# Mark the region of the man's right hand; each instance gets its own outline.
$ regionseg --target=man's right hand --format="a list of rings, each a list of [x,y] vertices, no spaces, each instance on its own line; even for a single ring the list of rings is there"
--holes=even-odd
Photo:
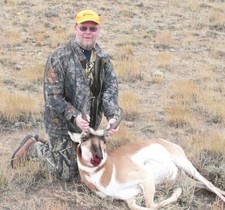
[[[81,114],[79,115],[75,118],[76,125],[83,131],[87,132],[88,131],[90,118],[87,114],[87,120],[89,121],[87,121],[83,119]]]

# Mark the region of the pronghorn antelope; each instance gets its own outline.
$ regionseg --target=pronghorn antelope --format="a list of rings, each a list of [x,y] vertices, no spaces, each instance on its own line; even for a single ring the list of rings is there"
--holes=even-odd
[[[79,143],[77,149],[77,161],[80,175],[87,187],[98,195],[103,198],[107,196],[117,199],[124,200],[132,210],[151,210],[160,208],[176,201],[183,191],[180,187],[175,188],[172,194],[169,198],[158,203],[154,203],[154,196],[156,188],[156,185],[168,180],[175,180],[180,170],[196,180],[199,187],[204,188],[214,193],[225,203],[225,192],[215,186],[200,174],[187,158],[182,148],[179,146],[163,139],[151,139],[147,141],[141,141],[128,144],[109,152],[106,151],[106,138],[108,130],[94,130],[90,127],[88,132],[80,134],[70,134],[72,140]],[[146,207],[143,207],[137,204],[135,197],[142,191],[143,193]],[[109,129],[117,127],[122,118],[120,118]]]

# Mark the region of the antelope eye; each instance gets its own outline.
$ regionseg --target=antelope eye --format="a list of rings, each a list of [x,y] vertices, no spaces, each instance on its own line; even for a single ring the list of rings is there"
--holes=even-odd
[[[82,136],[81,138],[82,142],[84,142],[88,140],[88,137],[86,136]]]

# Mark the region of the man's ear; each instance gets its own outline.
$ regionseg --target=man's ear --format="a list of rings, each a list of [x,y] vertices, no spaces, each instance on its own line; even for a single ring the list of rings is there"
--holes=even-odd
[[[78,30],[77,29],[76,27],[77,25],[76,23],[74,26],[74,31]]]
[[[77,133],[71,133],[69,130],[68,133],[72,141],[76,143],[80,143],[81,141],[81,134]]]

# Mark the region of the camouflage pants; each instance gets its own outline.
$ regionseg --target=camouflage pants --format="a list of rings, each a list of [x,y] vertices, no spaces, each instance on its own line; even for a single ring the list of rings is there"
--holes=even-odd
[[[77,144],[72,141],[69,136],[54,137],[50,136],[49,140],[45,143],[37,142],[33,144],[29,151],[29,156],[33,157],[37,157],[39,159],[43,160],[48,169],[55,174],[57,178],[59,178],[63,180],[70,180],[74,178],[78,175],[78,170],[76,160],[76,148]]]

